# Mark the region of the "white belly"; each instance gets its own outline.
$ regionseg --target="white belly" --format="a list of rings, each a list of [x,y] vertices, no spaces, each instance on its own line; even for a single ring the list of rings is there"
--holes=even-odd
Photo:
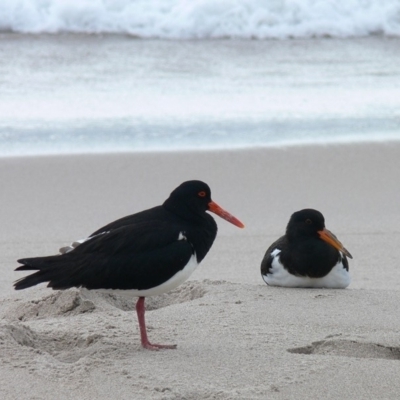
[[[159,295],[170,291],[174,289],[181,284],[187,280],[194,271],[198,265],[197,259],[195,253],[189,260],[185,267],[165,282],[159,285],[152,288],[141,290],[133,289],[125,290],[103,289],[99,289],[99,291],[109,293],[115,293],[130,297],[146,297]]]
[[[350,274],[343,266],[342,261],[338,262],[326,276],[319,278],[315,278],[291,275],[282,265],[279,260],[279,256],[280,250],[274,250],[271,255],[274,256],[270,273],[262,276],[266,283],[271,286],[292,287],[315,288],[345,288],[350,284],[351,280]]]

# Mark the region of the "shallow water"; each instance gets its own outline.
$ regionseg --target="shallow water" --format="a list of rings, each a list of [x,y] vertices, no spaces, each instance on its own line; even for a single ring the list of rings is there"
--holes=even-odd
[[[399,38],[376,37],[345,39],[311,39],[254,41],[242,40],[214,40],[194,41],[138,40],[127,36],[70,34],[40,35],[0,34],[0,155],[185,149],[190,148],[217,148],[400,139],[400,66]]]

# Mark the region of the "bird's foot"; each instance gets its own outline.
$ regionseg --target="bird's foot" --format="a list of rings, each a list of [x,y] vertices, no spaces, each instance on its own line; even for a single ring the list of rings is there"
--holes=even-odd
[[[153,350],[157,351],[160,349],[176,349],[177,347],[177,345],[167,345],[157,344],[153,344],[148,341],[146,342],[142,342],[142,347],[147,349],[149,350]]]

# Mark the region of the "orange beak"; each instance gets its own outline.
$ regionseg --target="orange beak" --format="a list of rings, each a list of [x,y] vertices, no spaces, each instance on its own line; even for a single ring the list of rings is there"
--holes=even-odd
[[[322,230],[317,232],[319,233],[320,238],[341,252],[348,257],[352,259],[353,258],[351,254],[349,252],[336,237],[334,234],[325,228]]]
[[[240,228],[244,228],[244,224],[235,217],[215,203],[216,202],[210,201],[212,202],[208,203],[209,211],[210,211],[216,214],[222,218]]]

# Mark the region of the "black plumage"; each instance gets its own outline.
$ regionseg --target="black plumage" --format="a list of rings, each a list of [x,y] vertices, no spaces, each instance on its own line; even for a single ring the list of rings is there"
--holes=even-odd
[[[349,253],[332,233],[325,228],[325,221],[323,216],[319,211],[311,209],[305,209],[294,213],[291,217],[287,226],[285,235],[281,237],[268,248],[261,263],[261,273],[266,283],[273,284],[273,280],[274,266],[279,265],[290,274],[295,277],[300,277],[315,278],[315,280],[309,280],[310,284],[314,283],[318,285],[318,278],[323,278],[328,276],[336,265],[341,264],[341,268],[348,272],[349,268],[347,257],[352,258],[351,254]],[[296,280],[291,281],[286,279],[282,281],[282,286],[295,286]],[[344,285],[344,283],[339,283],[339,285]]]
[[[132,290],[140,297],[157,294],[166,282],[171,282],[178,277],[176,286],[184,279],[179,275],[192,260],[197,264],[201,262],[211,247],[217,234],[217,226],[215,220],[205,211],[211,211],[239,227],[243,227],[243,224],[212,201],[210,188],[203,181],[187,181],[176,188],[162,205],[117,220],[97,230],[84,241],[62,249],[64,254],[44,257],[26,258],[17,261],[22,264],[16,271],[36,270],[36,272],[17,281],[14,286],[17,291],[44,282],[48,282],[47,286],[56,289],[67,289],[73,287],[84,287],[88,289],[107,289]],[[143,327],[140,323],[143,346],[149,348],[166,347],[162,345],[151,345],[141,330],[145,329],[143,308]],[[138,302],[139,308],[143,304]]]

